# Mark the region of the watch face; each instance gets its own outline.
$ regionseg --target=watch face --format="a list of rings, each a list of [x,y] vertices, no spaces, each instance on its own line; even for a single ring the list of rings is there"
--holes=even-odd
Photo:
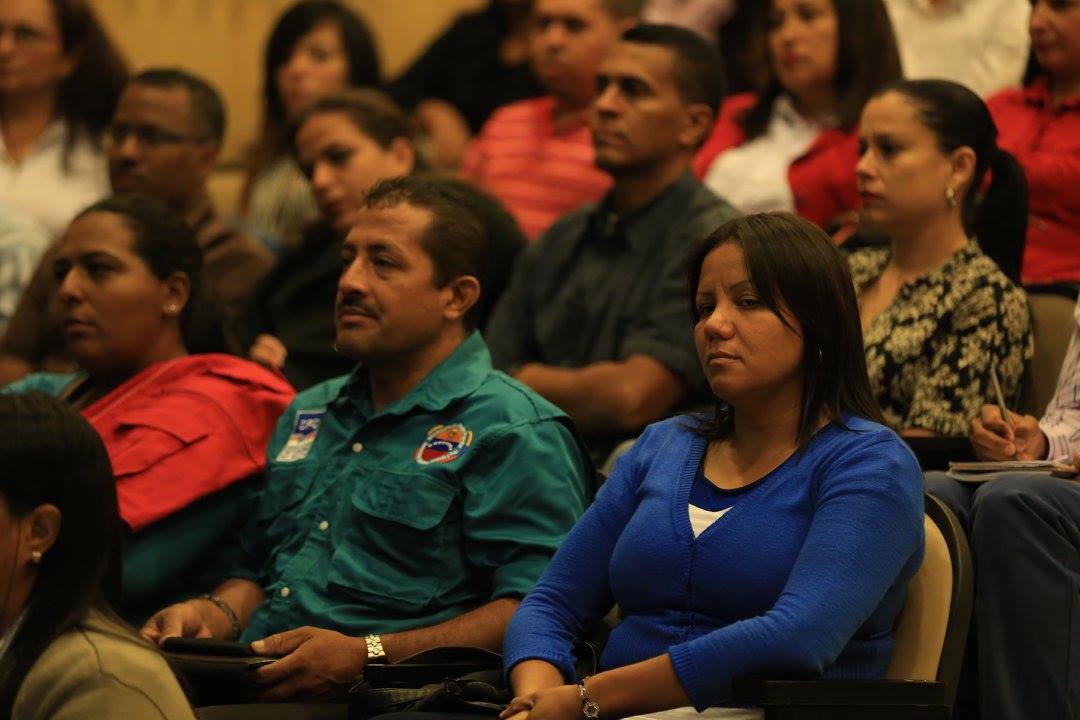
[[[598,718],[600,713],[598,705],[594,702],[585,699],[582,704],[582,709],[583,715],[591,720]]]

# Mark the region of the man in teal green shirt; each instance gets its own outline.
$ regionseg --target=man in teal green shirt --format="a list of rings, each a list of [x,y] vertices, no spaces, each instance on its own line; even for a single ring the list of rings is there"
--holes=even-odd
[[[521,597],[531,588],[586,504],[592,469],[569,419],[553,405],[504,374],[493,371],[486,345],[471,323],[484,272],[488,246],[482,229],[454,192],[438,182],[404,178],[380,184],[369,195],[345,242],[336,306],[336,333],[338,350],[361,363],[352,374],[320,384],[298,395],[279,423],[269,447],[267,481],[245,536],[246,562],[210,596],[170,606],[153,617],[142,630],[151,641],[179,635],[254,640],[255,651],[283,658],[258,670],[266,700],[333,697],[354,682],[367,661],[383,655],[391,661],[437,645],[475,645],[500,650],[504,627]]]

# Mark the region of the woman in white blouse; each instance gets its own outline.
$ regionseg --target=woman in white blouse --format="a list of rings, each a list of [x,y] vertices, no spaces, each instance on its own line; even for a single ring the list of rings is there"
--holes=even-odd
[[[54,236],[59,234],[77,212],[110,192],[106,164],[100,140],[128,73],[125,64],[85,0],[2,0],[0,6],[0,200],[37,220]]]
[[[765,30],[769,79],[763,92],[734,95],[725,102],[713,132],[695,158],[695,171],[712,190],[746,213],[779,210],[793,211],[823,227],[858,207],[858,195],[853,176],[859,150],[855,129],[864,102],[877,90],[900,77],[900,62],[886,11],[880,0],[772,0]]]

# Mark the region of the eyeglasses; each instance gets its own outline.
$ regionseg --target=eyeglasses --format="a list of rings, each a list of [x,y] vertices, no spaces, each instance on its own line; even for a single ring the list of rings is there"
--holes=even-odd
[[[24,47],[46,42],[58,40],[58,36],[45,30],[24,24],[6,25],[0,23],[0,39],[10,31],[15,45],[19,47]]]
[[[105,139],[107,144],[114,146],[122,145],[129,136],[133,136],[139,144],[148,147],[156,147],[166,144],[195,143],[206,142],[205,138],[174,133],[153,125],[141,124],[113,124],[106,129]]]

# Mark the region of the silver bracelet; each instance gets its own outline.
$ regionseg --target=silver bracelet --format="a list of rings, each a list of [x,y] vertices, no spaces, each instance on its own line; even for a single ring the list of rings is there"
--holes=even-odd
[[[596,703],[589,699],[586,693],[585,683],[588,677],[581,679],[578,683],[579,696],[581,701],[581,708],[583,716],[589,720],[595,720],[600,716],[600,711],[599,707]]]
[[[229,639],[238,639],[241,633],[241,624],[237,615],[228,603],[219,596],[211,594],[202,594],[195,599],[207,600],[216,606],[225,614],[229,621],[233,636]]]

